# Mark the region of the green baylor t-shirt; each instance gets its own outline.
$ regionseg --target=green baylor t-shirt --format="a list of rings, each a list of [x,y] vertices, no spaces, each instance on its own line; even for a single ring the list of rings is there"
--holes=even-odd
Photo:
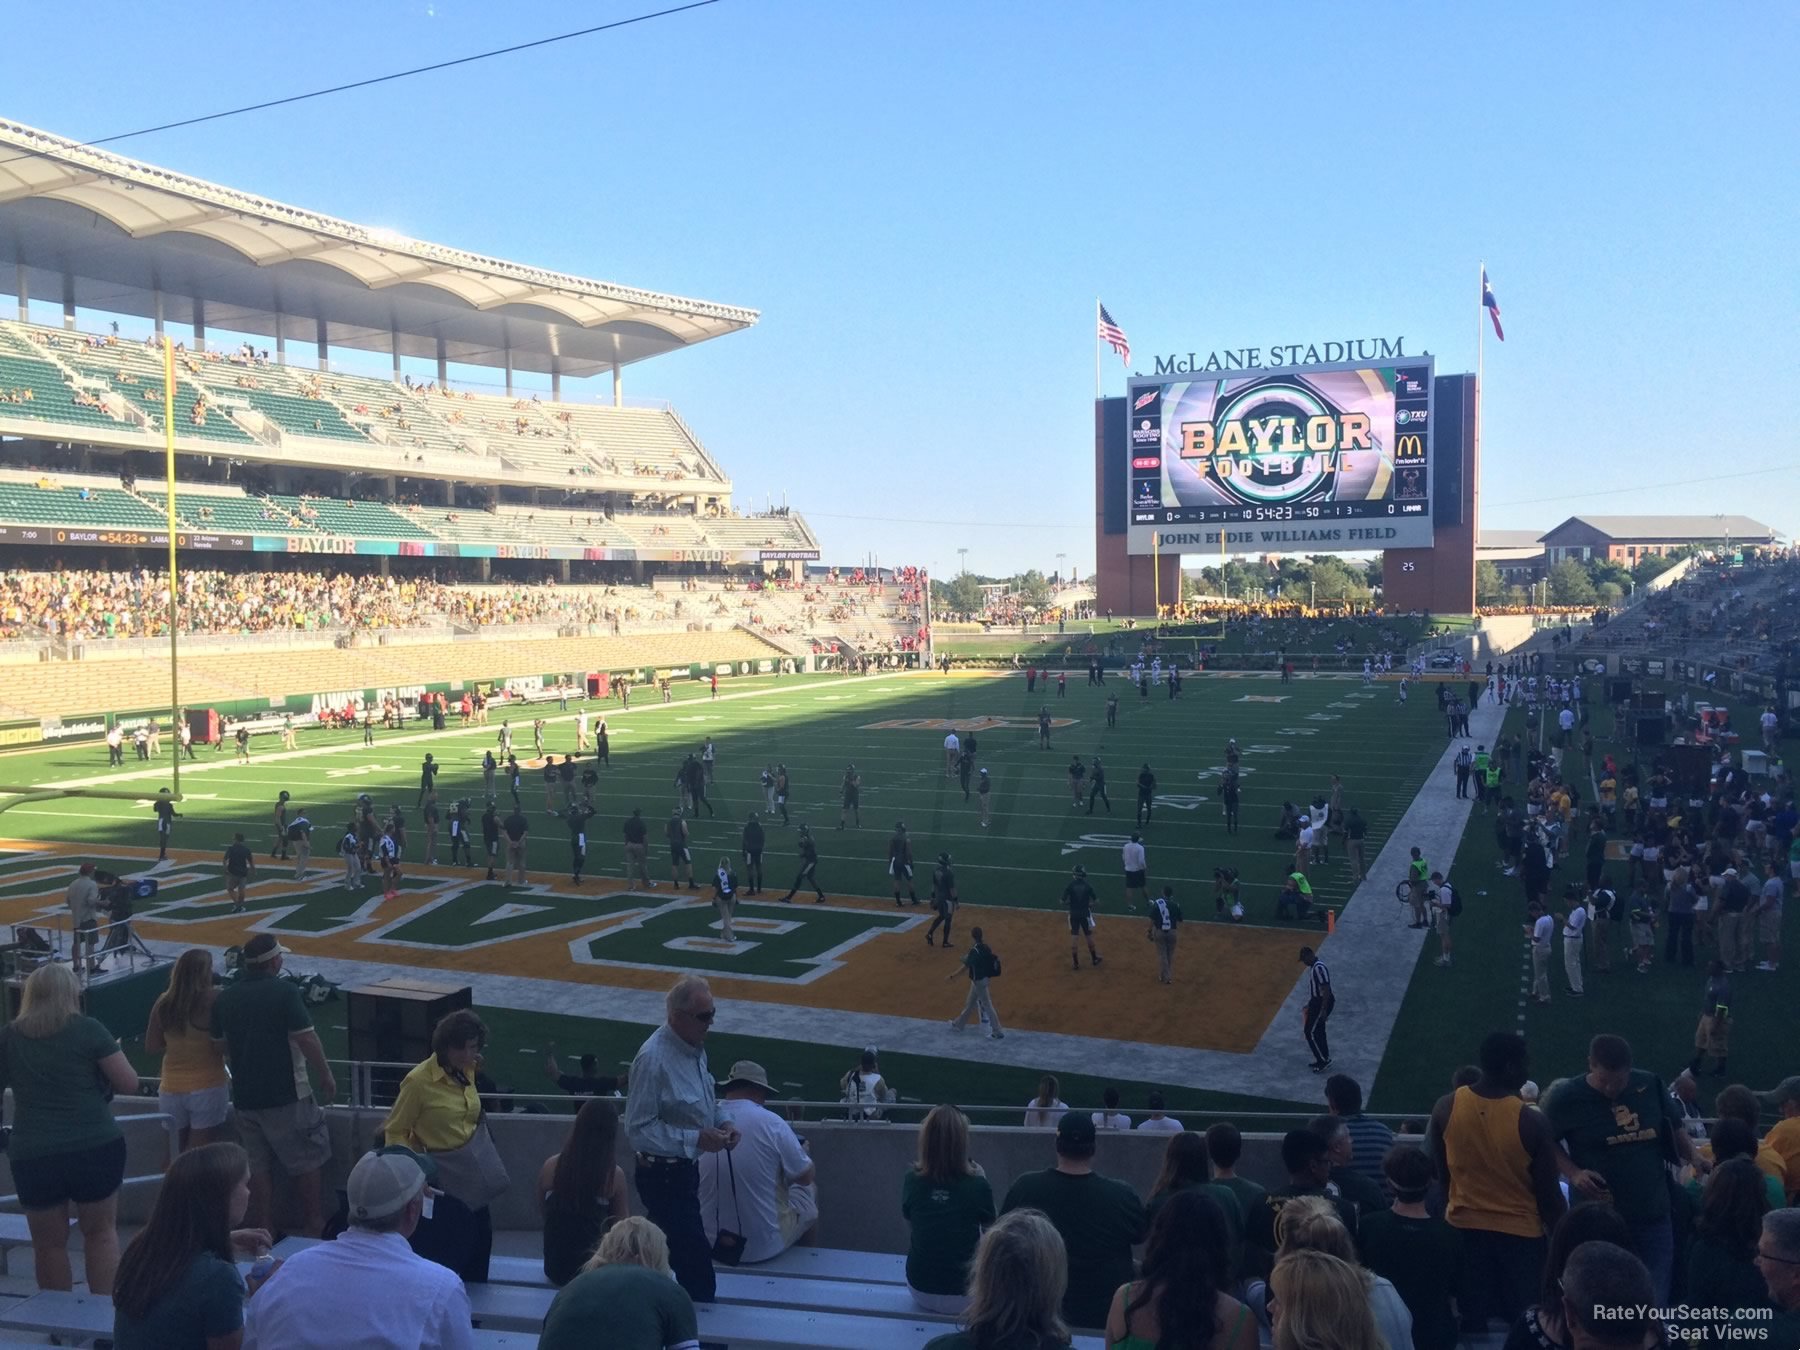
[[[1665,1121],[1666,1090],[1657,1075],[1632,1069],[1626,1087],[1616,1099],[1609,1099],[1591,1087],[1584,1076],[1564,1083],[1550,1097],[1544,1109],[1554,1137],[1563,1140],[1575,1165],[1603,1175],[1611,1192],[1610,1201],[1626,1221],[1636,1226],[1654,1222],[1669,1215],[1669,1198],[1661,1136]]]
[[[121,1049],[110,1033],[98,1020],[77,1014],[50,1036],[35,1038],[24,1036],[13,1026],[0,1031],[0,1093],[10,1086],[14,1095],[14,1121],[7,1151],[13,1159],[26,1160],[101,1146],[121,1137],[108,1100],[107,1087],[98,1064]]]
[[[232,1103],[240,1110],[259,1110],[289,1105],[311,1094],[304,1059],[291,1040],[293,1034],[313,1027],[298,986],[271,974],[249,974],[220,992],[213,1009],[214,1035],[226,1041],[232,1076]]]
[[[911,1288],[928,1294],[959,1295],[966,1291],[970,1263],[981,1233],[997,1217],[992,1189],[986,1177],[975,1173],[946,1182],[928,1181],[915,1170],[909,1170],[902,1183],[902,1214],[909,1221],[911,1234],[906,1263],[906,1279]]]

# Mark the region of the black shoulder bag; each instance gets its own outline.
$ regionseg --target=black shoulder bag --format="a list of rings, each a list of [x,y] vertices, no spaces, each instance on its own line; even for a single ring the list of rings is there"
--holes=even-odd
[[[711,1250],[713,1261],[734,1268],[740,1264],[746,1243],[741,1233],[725,1229],[720,1221],[719,1192],[715,1189],[715,1228],[716,1234]],[[730,1150],[724,1150],[725,1154],[734,1202],[734,1213],[737,1212],[737,1201],[734,1164]]]

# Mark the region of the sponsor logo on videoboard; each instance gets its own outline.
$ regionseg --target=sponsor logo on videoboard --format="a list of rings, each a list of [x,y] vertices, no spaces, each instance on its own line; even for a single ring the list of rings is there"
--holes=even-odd
[[[1152,388],[1140,395],[1133,403],[1133,412],[1139,412],[1156,402],[1161,396],[1161,388]]]

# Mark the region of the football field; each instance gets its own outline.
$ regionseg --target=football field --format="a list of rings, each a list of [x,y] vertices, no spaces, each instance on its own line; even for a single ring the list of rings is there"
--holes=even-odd
[[[1022,675],[989,673],[728,680],[715,701],[698,685],[670,704],[587,705],[609,725],[612,763],[601,769],[583,885],[571,883],[569,830],[548,808],[529,723],[544,716],[547,753],[575,752],[575,709],[545,703],[510,714],[526,775],[520,801],[530,822],[530,886],[509,891],[478,868],[450,867],[447,835],[430,866],[417,801],[423,755],[440,761],[439,800],[483,807],[481,763],[500,727],[380,730],[372,748],[355,732],[304,731],[294,752],[260,736],[247,765],[205,746],[184,769],[172,854],[137,928],[150,942],[229,948],[256,931],[275,931],[295,953],[289,966],[348,983],[409,967],[470,983],[496,1031],[489,1059],[500,1082],[531,1091],[547,1043],[627,1058],[675,971],[712,977],[723,1005],[713,1058],[775,1058],[792,1093],[828,1094],[855,1047],[874,1042],[901,1064],[902,1088],[930,1099],[1021,1102],[1042,1068],[1086,1082],[1161,1084],[1187,1104],[1247,1102],[1244,1092],[1157,1060],[1150,1046],[1250,1058],[1295,984],[1297,945],[1322,939],[1321,925],[1278,921],[1274,904],[1293,846],[1273,836],[1283,800],[1304,804],[1341,774],[1346,800],[1368,819],[1371,864],[1447,744],[1427,685],[1403,708],[1392,684],[1364,685],[1359,677],[1190,676],[1178,701],[1115,678],[1093,689],[1077,671],[1066,689],[1027,693]],[[169,779],[170,739],[160,760],[109,769],[94,743],[0,756],[7,783],[140,788],[137,801],[72,798],[14,806],[0,823],[17,854],[0,865],[0,921],[16,923],[55,907],[73,857],[93,858],[126,876],[144,873],[155,859],[151,798]],[[1153,890],[1168,883],[1186,914],[1173,986],[1162,987],[1140,917],[1126,914],[1119,851],[1132,830],[1136,775],[1146,763],[1157,778],[1152,820],[1143,828]],[[746,814],[765,811],[760,771],[779,762],[790,774],[789,826],[767,817],[766,892],[740,906],[734,943],[722,942],[706,882],[722,857],[736,864]],[[397,898],[345,887],[334,846],[363,792],[384,812],[397,804],[408,817],[407,878]],[[929,906],[894,906],[886,842],[901,820],[912,838],[922,899],[938,852],[950,853],[962,902],[951,954],[924,944]],[[718,753],[712,808],[689,822],[698,891],[673,891],[663,829],[676,802],[675,768],[710,735]],[[1006,963],[994,994],[1009,1040],[954,1036],[942,1023],[961,1008],[963,983],[951,975],[976,923]],[[1101,966],[1071,970],[1062,890],[1078,862],[1096,883]],[[315,824],[315,857],[307,880],[269,858],[276,794],[285,789]],[[950,728],[978,736],[977,758],[995,783],[990,827],[944,767],[943,739]],[[243,916],[224,904],[219,854],[239,829],[257,851],[260,869]],[[817,838],[826,903],[779,903],[796,871],[795,830],[804,822]],[[651,889],[624,884],[621,823],[637,807],[651,824]],[[1216,790],[1228,737],[1243,751],[1242,830],[1226,833]],[[1072,754],[1105,763],[1113,808],[1072,803],[1067,769]],[[1320,901],[1341,908],[1352,887],[1337,847],[1311,880]],[[1213,870],[1238,869],[1246,914],[1239,924],[1215,915]],[[852,762],[861,776],[861,823],[839,828],[842,776]],[[1039,709],[1052,714],[1051,748],[1038,747]],[[1105,727],[1106,694],[1119,695],[1118,726]],[[1410,949],[1391,974],[1403,984],[1414,966]],[[323,1014],[329,1040],[342,1004]]]

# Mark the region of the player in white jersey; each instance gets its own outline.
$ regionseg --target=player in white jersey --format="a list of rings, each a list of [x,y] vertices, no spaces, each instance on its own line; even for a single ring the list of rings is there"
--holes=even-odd
[[[1373,666],[1370,658],[1365,657],[1362,666],[1362,680],[1365,685],[1373,683]]]
[[[1151,663],[1151,682],[1160,687],[1163,677],[1163,664],[1159,654]]]

